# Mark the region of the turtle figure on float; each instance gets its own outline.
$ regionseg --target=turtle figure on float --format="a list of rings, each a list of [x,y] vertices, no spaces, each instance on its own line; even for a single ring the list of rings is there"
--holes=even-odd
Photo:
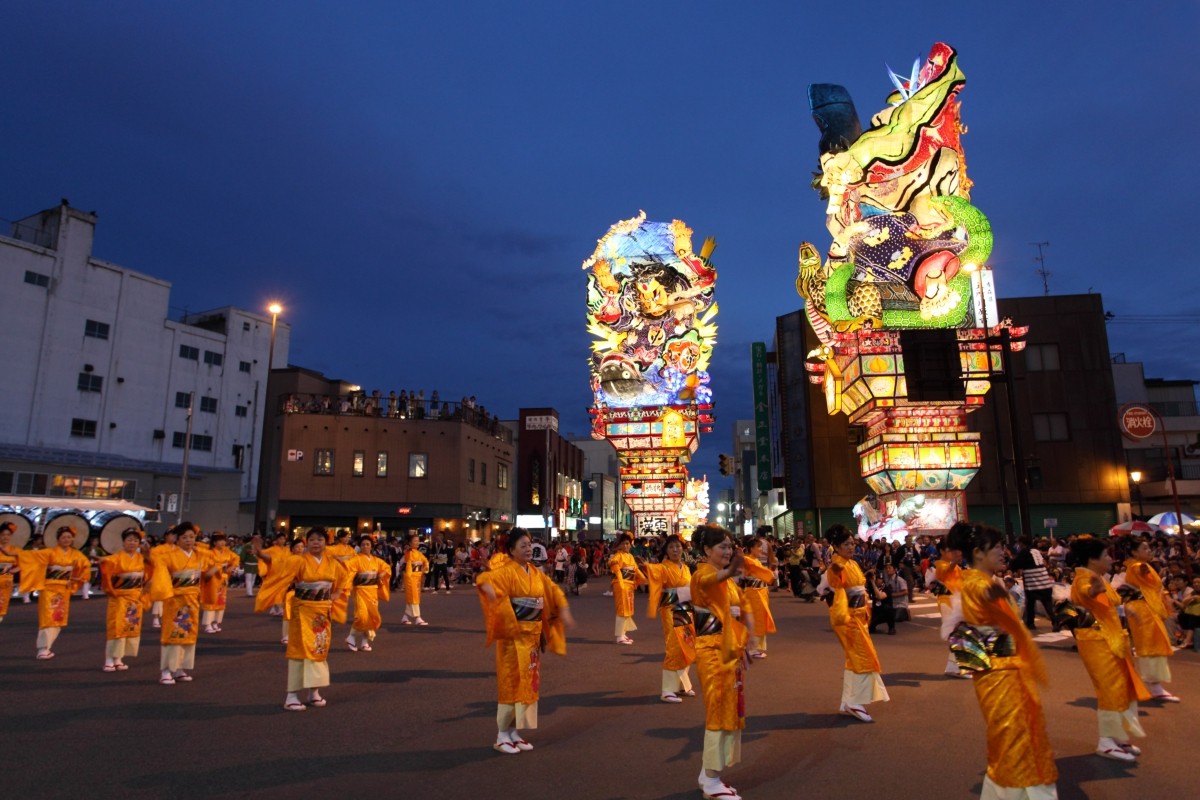
[[[820,170],[813,184],[827,201],[826,222],[833,239],[823,263],[817,247],[806,242],[801,245],[796,289],[806,302],[810,320],[826,344],[830,330],[848,331],[860,328],[961,327],[970,311],[970,283],[962,265],[982,266],[991,251],[992,237],[988,219],[970,203],[970,187],[960,137],[967,130],[961,123],[957,95],[966,82],[952,47],[937,42],[923,64],[918,61],[907,79],[890,73],[897,90],[888,97],[889,105],[872,118],[870,128],[863,132],[848,90],[837,84],[812,84],[809,88],[810,107],[820,132]]]

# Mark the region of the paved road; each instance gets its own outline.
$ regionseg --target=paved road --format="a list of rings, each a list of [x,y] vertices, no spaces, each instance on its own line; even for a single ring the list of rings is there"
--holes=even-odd
[[[495,798],[597,800],[612,798],[696,798],[704,713],[698,699],[674,707],[657,701],[661,654],[657,621],[640,619],[634,647],[611,644],[612,605],[595,584],[574,606],[579,625],[571,635],[567,658],[548,656],[543,671],[541,727],[527,735],[537,749],[514,757],[494,753],[494,656],[484,648],[478,603],[470,590],[425,597],[426,629],[396,625],[403,607],[393,600],[373,654],[333,653],[329,707],[292,714],[281,709],[286,670],[276,619],[250,613],[250,601],[234,592],[222,635],[201,636],[194,683],[167,687],[157,685],[157,639],[147,629],[144,650],[128,673],[102,673],[104,599],[72,603],[71,622],[48,663],[33,659],[37,606],[16,603],[0,627],[0,754],[5,796],[24,798],[291,798],[369,792],[373,797]],[[837,714],[843,660],[824,609],[776,593],[773,605],[780,631],[749,677],[743,760],[727,777],[748,798],[977,798],[985,759],[984,729],[970,682],[941,677],[944,656],[929,601],[897,635],[876,638],[892,702],[870,707],[878,722],[868,726]],[[1197,797],[1192,738],[1200,704],[1200,653],[1182,653],[1172,661],[1179,706],[1146,705],[1141,714],[1148,734],[1140,764],[1130,767],[1093,756],[1096,726],[1090,683],[1068,639],[1044,644],[1053,684],[1043,695],[1060,771],[1060,798]]]

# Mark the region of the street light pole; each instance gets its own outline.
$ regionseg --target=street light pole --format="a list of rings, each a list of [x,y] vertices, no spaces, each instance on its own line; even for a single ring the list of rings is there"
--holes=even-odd
[[[268,415],[271,404],[271,396],[269,390],[270,375],[273,369],[273,359],[278,318],[284,309],[278,302],[272,302],[267,309],[271,316],[270,345],[268,357],[268,369],[264,394],[265,402],[262,406],[262,427],[258,455],[259,461],[256,509],[256,528],[264,535],[268,534],[267,526],[269,519],[267,506],[269,499],[267,488],[266,450]]]
[[[1140,485],[1143,475],[1142,471],[1135,471],[1130,472],[1129,476],[1133,484],[1138,504],[1138,517],[1144,519],[1144,510]]]

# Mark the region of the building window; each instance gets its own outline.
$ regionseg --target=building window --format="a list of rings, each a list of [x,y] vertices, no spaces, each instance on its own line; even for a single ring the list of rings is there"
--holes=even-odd
[[[103,378],[94,374],[85,372],[80,372],[78,378],[77,387],[79,391],[90,392],[102,392]]]
[[[376,476],[380,478],[386,478],[388,473],[388,452],[384,451],[377,452],[376,469]]]
[[[251,330],[251,326],[249,322],[245,321],[244,320],[242,328],[244,332],[248,332]]]
[[[235,407],[235,416],[240,417],[248,417],[248,407],[239,405]]]
[[[487,462],[481,462],[479,466],[480,466],[480,485],[487,485]]]
[[[331,449],[317,449],[314,461],[314,474],[319,475],[330,476],[334,474],[334,457],[335,451]]]
[[[72,418],[70,434],[72,437],[91,438],[96,438],[97,421],[77,418]]]
[[[208,435],[193,434],[191,441],[191,450],[210,452],[213,446],[213,437]],[[172,448],[182,449],[186,440],[186,432],[173,432],[172,443]]]
[[[509,470],[508,466],[502,463],[497,463],[496,479],[497,487],[502,490],[507,490],[509,487]]]
[[[181,358],[198,361],[199,357],[199,349],[188,345],[181,344],[179,348],[179,357]]]
[[[212,351],[206,350],[204,352],[204,363],[213,366],[223,366],[223,354]]]
[[[93,320],[86,320],[85,327],[85,336],[105,340],[109,339],[110,329],[110,324],[100,322]]]
[[[239,371],[243,373],[250,373],[252,366],[250,362],[240,361],[239,364]]]
[[[191,394],[187,392],[176,392],[175,399],[175,407],[187,409],[190,405]]]
[[[410,453],[408,475],[411,478],[423,478],[427,477],[428,463],[428,455],[424,453]]]
[[[206,396],[202,396],[200,400],[200,411],[206,413],[217,413],[218,407],[218,402],[217,398]]]
[[[1025,363],[1028,371],[1058,371],[1060,367],[1059,350],[1057,344],[1030,344],[1025,347]]]
[[[1034,439],[1039,442],[1066,441],[1070,440],[1070,433],[1067,415],[1060,413],[1052,413],[1048,414],[1032,414],[1033,420]]]
[[[352,476],[357,477],[363,477],[365,470],[365,451],[359,450],[353,451],[352,470]]]
[[[475,465],[476,467],[475,459],[471,458],[468,463],[468,482],[475,482]]]
[[[25,274],[24,281],[29,284],[40,287],[47,287],[50,279],[48,275],[30,271],[26,271]]]

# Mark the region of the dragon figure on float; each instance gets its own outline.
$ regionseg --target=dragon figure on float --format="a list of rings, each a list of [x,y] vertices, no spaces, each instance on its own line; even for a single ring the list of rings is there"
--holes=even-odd
[[[965,132],[958,97],[966,82],[953,47],[937,42],[924,61],[916,60],[908,77],[889,71],[895,90],[864,131],[848,91],[835,83],[809,85],[809,104],[820,133],[820,170],[812,184],[826,202],[826,225],[833,239],[823,258],[815,244],[801,243],[796,287],[820,346],[807,354],[811,380],[824,386],[828,413],[844,413],[866,432],[859,449],[861,473],[885,511],[878,523],[901,536],[895,520],[922,531],[943,530],[965,514],[964,491],[979,468],[979,436],[966,429],[966,413],[982,405],[991,375],[1003,369],[1001,355],[988,336],[1003,326],[1014,337],[1013,351],[1024,347],[1019,339],[1028,330],[997,319],[987,261],[994,243],[988,218],[973,204],[961,139]],[[963,364],[957,390],[933,400],[914,390],[917,379],[905,365],[905,339],[912,346],[939,346]]]

